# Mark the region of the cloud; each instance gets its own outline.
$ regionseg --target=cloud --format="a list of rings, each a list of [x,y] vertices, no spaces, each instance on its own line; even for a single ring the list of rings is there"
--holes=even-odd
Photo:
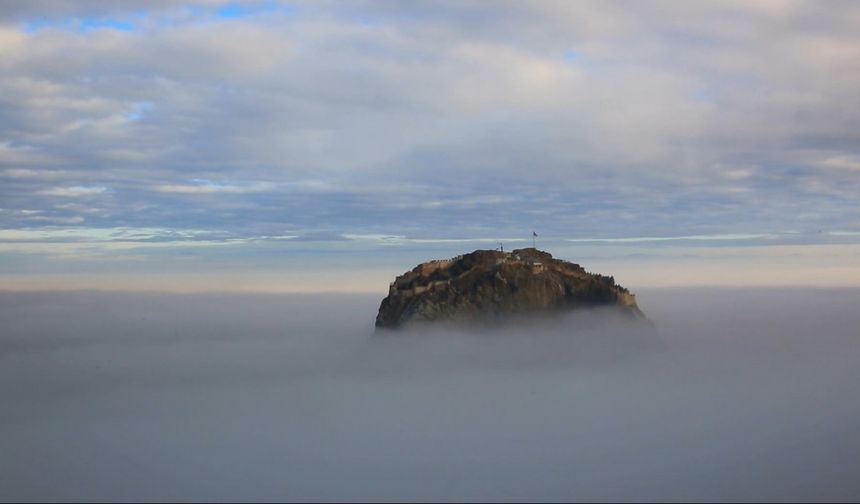
[[[54,225],[76,225],[81,224],[85,222],[85,218],[80,216],[68,217],[40,216],[32,216],[27,218],[28,222],[34,222],[38,221],[48,223]]]
[[[238,185],[234,185],[204,181],[196,184],[169,184],[157,186],[155,190],[161,192],[169,193],[192,194],[206,194],[221,193],[240,194],[271,191],[276,188],[275,184],[264,182],[249,183]]]
[[[222,0],[131,0],[119,5],[109,0],[71,0],[10,0],[2,3],[0,7],[0,18],[8,18],[18,20],[26,20],[34,18],[60,19],[68,17],[94,17],[99,18],[112,15],[120,15],[143,10],[154,11],[195,6],[216,6],[226,3]],[[237,0],[238,5],[247,2],[244,0]]]
[[[42,178],[49,174],[35,170],[29,169],[19,168],[21,169],[10,169],[4,170],[3,175],[7,177],[16,178]]]
[[[70,187],[55,187],[41,191],[40,194],[48,196],[71,197],[85,197],[98,195],[106,193],[109,189],[106,187],[95,187],[74,186]]]
[[[832,157],[820,162],[819,166],[825,168],[843,170],[851,170],[855,171],[860,170],[860,157],[854,157],[842,156],[840,157]]]
[[[600,242],[607,243],[629,243],[652,242],[677,241],[728,241],[751,240],[758,240],[775,237],[775,235],[759,234],[725,234],[723,235],[701,235],[679,236],[657,237],[629,237],[607,238],[582,238],[566,239],[568,242],[581,243]]]
[[[490,238],[484,237],[462,238],[409,238],[405,236],[397,235],[361,234],[344,234],[343,237],[349,240],[377,242],[383,244],[392,245],[415,244],[485,244],[489,243],[495,245],[502,243],[516,243],[530,241],[524,238]]]
[[[805,232],[852,227],[860,218],[855,202],[860,180],[855,177],[860,113],[855,96],[860,84],[860,45],[855,28],[859,8],[848,2],[825,8],[806,2],[754,6],[739,3],[683,5],[667,11],[660,3],[642,2],[633,7],[613,2],[460,4],[332,3],[130,3],[4,2],[0,32],[0,206],[13,210],[38,209],[54,220],[106,227],[177,227],[262,236],[305,232],[401,236],[417,239],[458,240],[518,236],[538,227],[546,236],[593,237],[760,235],[775,229],[798,228]],[[4,228],[33,226],[21,213],[0,214]],[[59,204],[88,196],[88,213]],[[133,23],[132,29],[100,27],[113,21]],[[28,23],[43,22],[45,27],[28,31]]]
[[[860,416],[855,387],[860,379],[860,342],[858,338],[860,292],[856,289],[689,289],[636,292],[666,346],[662,351],[638,353],[612,339],[649,337],[596,313],[581,313],[559,324],[537,324],[492,334],[445,331],[372,339],[372,324],[379,296],[80,292],[0,293],[0,317],[3,321],[0,373],[3,447],[2,500],[195,501],[239,500],[340,501],[499,501],[690,501],[853,501],[860,491],[857,428]]]

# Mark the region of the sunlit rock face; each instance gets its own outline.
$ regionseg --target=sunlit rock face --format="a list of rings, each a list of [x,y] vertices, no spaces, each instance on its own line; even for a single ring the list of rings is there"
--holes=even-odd
[[[616,284],[613,277],[590,273],[577,264],[555,259],[548,253],[531,247],[508,252],[482,250],[445,260],[435,260],[421,264],[399,277],[390,285],[389,294],[382,302],[376,320],[376,328],[394,329],[418,323],[437,322],[476,323],[490,325],[528,317],[546,316],[584,307],[611,307],[631,318],[645,318],[635,302],[635,296],[626,289]]]

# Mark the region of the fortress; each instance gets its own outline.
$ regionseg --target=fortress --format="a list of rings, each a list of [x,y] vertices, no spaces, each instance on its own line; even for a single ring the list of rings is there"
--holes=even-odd
[[[377,327],[397,327],[410,322],[446,319],[501,319],[507,314],[521,314],[531,312],[547,312],[584,306],[609,305],[620,307],[633,314],[640,315],[634,295],[624,288],[615,284],[614,278],[587,272],[580,265],[555,259],[548,253],[531,247],[507,252],[495,250],[480,250],[448,259],[428,261],[399,276],[390,284],[388,295],[382,302],[376,323]]]

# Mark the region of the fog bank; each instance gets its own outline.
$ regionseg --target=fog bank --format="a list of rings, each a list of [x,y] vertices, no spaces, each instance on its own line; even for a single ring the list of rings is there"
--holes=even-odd
[[[657,329],[661,343],[633,352],[622,351],[641,329],[606,322],[605,313],[581,313],[562,327],[589,327],[576,335],[552,325],[518,326],[498,334],[438,331],[401,337],[371,337],[379,299],[375,296],[215,294],[180,295],[84,292],[0,294],[0,500],[857,500],[860,496],[860,441],[855,434],[860,417],[855,385],[860,382],[860,289],[658,289],[637,292],[638,301]]]

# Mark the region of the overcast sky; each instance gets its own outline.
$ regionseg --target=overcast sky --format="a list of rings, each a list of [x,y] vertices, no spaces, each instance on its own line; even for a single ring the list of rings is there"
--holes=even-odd
[[[0,276],[6,286],[128,286],[159,272],[160,287],[189,283],[180,275],[221,276],[205,286],[236,287],[239,277],[254,285],[321,286],[317,272],[351,269],[353,287],[377,283],[384,292],[389,277],[418,261],[505,242],[510,248],[529,244],[532,230],[538,231],[542,246],[565,258],[626,273],[634,285],[763,283],[860,284],[860,2],[435,2],[123,1],[6,0],[0,3]]]

